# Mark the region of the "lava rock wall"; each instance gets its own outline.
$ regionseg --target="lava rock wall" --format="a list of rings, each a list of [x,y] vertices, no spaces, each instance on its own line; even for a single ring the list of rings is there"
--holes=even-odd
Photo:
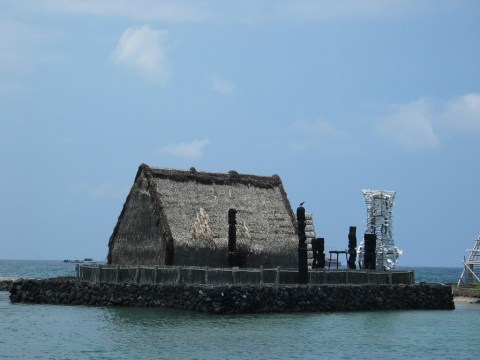
[[[192,285],[149,285],[81,282],[74,279],[47,279],[43,280],[18,280],[10,287],[10,300],[14,302],[103,306],[135,306],[183,309],[218,314],[287,312],[317,312],[416,309],[455,309],[450,286],[435,284],[403,285],[239,285],[210,286]]]

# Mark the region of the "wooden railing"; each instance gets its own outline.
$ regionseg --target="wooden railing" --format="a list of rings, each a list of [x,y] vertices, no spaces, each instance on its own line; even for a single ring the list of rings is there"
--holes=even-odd
[[[78,264],[77,269],[77,279],[93,282],[130,283],[145,284],[172,284],[176,285],[187,284],[221,285],[230,284],[298,284],[298,270],[281,268],[219,268],[180,266],[132,266],[89,264]],[[309,284],[415,284],[414,271],[389,271],[334,269],[317,269],[309,271]]]

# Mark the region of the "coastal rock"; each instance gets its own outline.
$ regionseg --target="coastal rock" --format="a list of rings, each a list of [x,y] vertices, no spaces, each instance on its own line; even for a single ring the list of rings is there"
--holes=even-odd
[[[14,280],[9,279],[7,280],[0,280],[0,291],[9,291],[14,281]]]

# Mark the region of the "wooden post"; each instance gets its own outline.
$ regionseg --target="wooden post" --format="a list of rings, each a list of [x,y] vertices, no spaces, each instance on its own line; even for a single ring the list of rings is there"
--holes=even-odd
[[[306,236],[305,232],[306,224],[305,213],[305,209],[301,204],[297,209],[298,239],[299,237],[298,252],[298,282],[301,284],[308,284],[308,272],[307,251]]]
[[[364,261],[363,261],[365,270],[366,269],[375,270],[376,268],[376,241],[377,237],[376,234],[365,233],[364,236]]]
[[[355,265],[357,255],[356,250],[357,244],[356,231],[356,227],[354,226],[350,226],[349,230],[348,239],[348,251],[349,257],[347,261],[348,264],[348,268],[352,269],[356,269],[356,263]]]
[[[233,267],[237,264],[235,264],[236,260],[234,252],[236,251],[236,216],[237,210],[232,208],[228,210],[228,222],[229,226],[228,233],[228,259],[229,267]]]
[[[311,240],[312,249],[313,253],[313,258],[312,269],[321,268],[322,270],[325,266],[325,262],[324,245],[325,239],[323,238],[315,238]]]

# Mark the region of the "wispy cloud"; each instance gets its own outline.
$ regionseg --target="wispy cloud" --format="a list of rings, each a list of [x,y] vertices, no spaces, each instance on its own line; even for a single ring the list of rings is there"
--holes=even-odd
[[[480,94],[476,93],[471,93],[451,100],[445,104],[445,109],[440,117],[441,124],[448,128],[462,131],[480,133]]]
[[[224,95],[228,95],[232,94],[235,90],[235,84],[231,81],[220,77],[216,74],[212,74],[210,78],[211,83],[213,88],[220,93]]]
[[[315,120],[300,120],[293,122],[288,131],[288,135],[290,140],[288,144],[290,150],[297,152],[309,151],[319,149],[323,151],[335,151],[344,146],[349,136],[343,131],[335,127],[330,123],[323,119],[317,119]]]
[[[438,11],[442,6],[435,8],[433,2],[428,0],[423,2],[413,1],[385,0],[381,1],[375,0],[345,0],[341,1],[335,0],[303,0],[289,1],[288,0],[274,3],[272,14],[276,20],[326,21],[324,20],[347,18],[367,19],[378,18],[385,18],[395,16],[401,16],[407,14],[419,14],[428,11]]]
[[[134,1],[126,0],[86,0],[76,1],[54,0],[45,0],[41,1],[35,0],[25,1],[14,1],[17,6],[36,11],[46,11],[56,13],[61,13],[79,15],[125,18],[144,21],[185,22],[193,22],[205,20],[212,16],[203,3],[199,6],[198,2],[181,0],[177,1],[153,0],[138,0]]]
[[[181,157],[188,158],[198,158],[203,156],[203,152],[205,147],[210,143],[210,139],[197,140],[197,139],[190,142],[186,142],[174,143],[168,145],[160,149],[159,152],[161,154],[169,154]]]
[[[119,39],[117,47],[113,53],[112,58],[116,63],[126,67],[135,71],[147,78],[164,84],[168,81],[169,73],[166,58],[166,44],[169,33],[165,30],[160,30],[154,29],[148,25],[142,26],[133,26],[126,29]]]
[[[394,105],[390,114],[379,123],[377,127],[379,134],[393,141],[402,147],[408,150],[416,150],[436,147],[439,143],[438,137],[435,133],[430,103],[427,100],[424,99],[403,105]]]
[[[367,19],[406,16],[431,12],[446,11],[455,6],[462,6],[461,2],[441,2],[434,0],[415,1],[411,0],[313,0],[281,0],[277,1],[261,0],[247,0],[235,2],[227,2],[223,0],[208,0],[200,2],[193,0],[180,0],[176,1],[158,0],[88,0],[76,1],[54,0],[11,0],[12,5],[20,8],[24,11],[45,11],[55,13],[94,16],[127,18],[139,21],[184,22],[215,21],[239,21],[246,22],[285,21],[321,21],[346,18]]]
[[[410,103],[392,106],[390,113],[378,123],[376,129],[379,134],[393,141],[405,149],[414,151],[416,150],[436,148],[440,143],[440,130],[445,130],[474,133],[480,133],[480,94],[472,93],[460,97],[454,98],[444,102],[440,102],[426,99],[421,99]]]

